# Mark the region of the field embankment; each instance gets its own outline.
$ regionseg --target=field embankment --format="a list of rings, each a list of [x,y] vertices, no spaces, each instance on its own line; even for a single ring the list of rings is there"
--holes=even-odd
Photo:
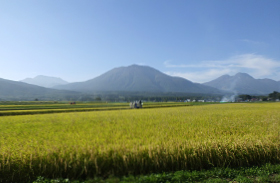
[[[233,167],[257,165],[268,163],[280,163],[280,103],[270,103],[268,104],[234,104],[212,105],[134,110],[125,110],[90,112],[45,114],[16,116],[0,116],[0,181],[4,182],[33,180],[38,176],[53,178],[84,178],[98,176],[137,174],[145,174],[153,172],[184,170],[198,170],[213,167]]]

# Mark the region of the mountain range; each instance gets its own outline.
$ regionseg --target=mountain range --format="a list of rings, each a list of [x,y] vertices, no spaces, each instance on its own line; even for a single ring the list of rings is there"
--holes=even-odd
[[[13,101],[22,100],[34,100],[39,98],[41,100],[69,100],[78,96],[78,92],[51,89],[34,85],[29,84],[17,81],[14,81],[0,78],[0,100],[9,100]]]
[[[279,81],[275,81],[271,79],[256,79],[249,75],[250,74],[242,73],[238,73],[234,76],[224,75],[216,79],[209,82],[203,83],[204,85],[213,87],[224,91],[236,93],[241,94],[250,94],[263,95],[271,93],[274,91],[276,91],[280,92],[280,83]]]
[[[51,88],[57,85],[61,85],[68,84],[68,82],[61,79],[61,78],[45,76],[41,75],[37,76],[33,78],[27,78],[23,80],[20,81],[26,83],[40,86],[48,88]]]
[[[0,100],[33,100],[38,97],[41,100],[78,100],[82,98],[92,98],[94,94],[99,93],[105,94],[107,92],[112,93],[116,92],[124,95],[128,93],[138,93],[136,94],[150,93],[162,95],[166,94],[179,93],[183,95],[195,94],[200,95],[222,95],[231,93],[238,94],[246,94],[265,95],[276,91],[280,92],[280,81],[276,81],[269,79],[256,79],[245,73],[238,73],[234,76],[224,75],[212,81],[201,84],[195,83],[183,78],[169,76],[153,68],[146,66],[132,65],[127,67],[121,67],[115,68],[95,78],[82,82],[69,83],[59,78],[44,76],[38,76],[34,78],[29,78],[21,80],[25,82],[6,80],[0,78]],[[32,83],[31,84],[25,83],[26,82]]]
[[[173,77],[165,74],[153,68],[146,66],[132,65],[127,67],[121,67],[113,69],[93,79],[83,82],[70,83],[65,85],[55,86],[54,89],[60,89],[76,91],[80,92],[113,91],[146,92],[170,92],[193,93],[206,93],[211,94],[215,93],[217,94],[222,92],[215,88],[192,82],[186,79],[178,77]]]

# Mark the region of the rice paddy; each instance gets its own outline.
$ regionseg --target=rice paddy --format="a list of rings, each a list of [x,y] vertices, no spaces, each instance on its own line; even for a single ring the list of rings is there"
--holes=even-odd
[[[39,114],[19,116],[0,116],[0,181],[4,182],[33,180],[39,176],[55,178],[83,179],[98,176],[106,177],[113,175],[119,176],[133,174],[133,175],[182,170],[199,170],[214,167],[234,167],[258,165],[266,163],[280,163],[280,103],[257,103],[253,104],[238,103],[234,104],[220,104],[180,107],[151,108],[136,110],[120,110]]]
[[[73,112],[94,111],[120,110],[128,109],[130,108],[128,103],[110,103],[104,102],[84,103],[78,103],[74,105],[69,105],[69,103],[65,103],[37,102],[15,102],[11,104],[13,105],[9,104],[12,102],[5,103],[7,102],[0,102],[0,116],[21,115],[36,114],[59,113]],[[198,103],[192,102],[194,103],[162,102],[147,102],[149,103],[145,103],[145,108],[150,108],[169,107],[184,106],[201,105],[204,103]]]

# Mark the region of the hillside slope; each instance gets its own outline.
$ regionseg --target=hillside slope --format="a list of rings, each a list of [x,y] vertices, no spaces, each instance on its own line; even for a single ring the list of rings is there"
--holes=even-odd
[[[83,92],[104,91],[128,91],[163,92],[174,92],[197,93],[221,93],[220,91],[214,88],[200,84],[194,83],[190,81],[183,78],[177,77],[172,77],[150,67],[146,66],[131,65],[127,67],[121,67],[113,69],[93,79],[83,82],[73,83],[65,85],[57,86],[54,88],[60,89],[64,89]]]
[[[16,81],[13,81],[5,79],[0,78],[0,100],[33,100],[37,98],[37,99],[42,100],[64,100],[72,97],[76,97],[78,93],[77,92],[60,90],[50,89],[38,86],[25,83]]]
[[[68,83],[68,82],[61,79],[61,78],[46,76],[41,75],[37,76],[33,78],[27,78],[23,80],[20,81],[26,83],[40,86],[48,88],[51,88],[57,85],[69,84]]]
[[[242,94],[268,94],[273,92],[274,91],[280,91],[280,82],[275,81],[270,79],[256,79],[249,75],[245,73],[238,73],[234,76],[224,75],[216,79],[209,82],[203,83],[204,85],[213,87],[221,90],[234,92]]]

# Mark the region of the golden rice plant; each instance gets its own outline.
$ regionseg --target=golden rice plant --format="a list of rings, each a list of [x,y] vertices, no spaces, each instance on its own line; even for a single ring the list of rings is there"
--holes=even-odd
[[[280,163],[280,103],[270,103],[248,104],[242,103],[240,104],[228,104],[150,109],[88,112],[16,116],[6,116],[0,117],[0,181],[14,181],[31,180],[39,176],[54,178],[82,178],[98,176],[141,174],[166,171],[203,169],[215,166],[221,167],[230,166],[248,166],[266,163]]]

